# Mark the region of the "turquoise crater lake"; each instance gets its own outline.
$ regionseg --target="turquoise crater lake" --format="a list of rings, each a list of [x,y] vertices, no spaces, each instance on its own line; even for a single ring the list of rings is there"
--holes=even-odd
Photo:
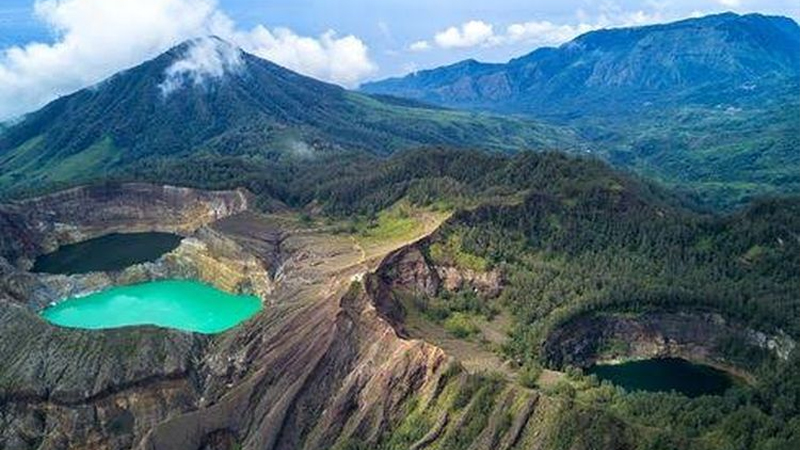
[[[233,295],[201,283],[190,281],[160,281],[112,288],[87,296],[70,298],[41,312],[41,316],[49,322],[63,327],[89,329],[105,329],[139,325],[149,325],[208,334],[218,333],[234,327],[257,313],[262,307],[260,300],[256,296]]]

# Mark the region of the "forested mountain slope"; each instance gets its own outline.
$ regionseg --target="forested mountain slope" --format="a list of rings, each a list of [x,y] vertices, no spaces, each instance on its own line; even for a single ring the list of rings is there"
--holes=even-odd
[[[557,48],[543,48],[504,64],[483,64],[473,60],[362,86],[364,92],[393,95],[453,107],[526,115],[575,128],[590,145],[590,149],[614,164],[659,179],[681,189],[694,192],[708,205],[729,207],[743,204],[757,195],[800,191],[800,161],[797,149],[800,133],[800,29],[790,18],[757,15],[720,14],[668,24],[590,32]]]
[[[156,58],[94,86],[57,100],[0,133],[0,190],[66,184],[98,178],[150,158],[178,158],[220,155],[272,160],[311,157],[320,153],[363,152],[386,155],[398,150],[431,143],[510,151],[522,148],[572,148],[577,141],[571,132],[525,120],[445,110],[407,102],[400,104],[352,92],[298,74],[244,52],[214,37],[189,41]]]

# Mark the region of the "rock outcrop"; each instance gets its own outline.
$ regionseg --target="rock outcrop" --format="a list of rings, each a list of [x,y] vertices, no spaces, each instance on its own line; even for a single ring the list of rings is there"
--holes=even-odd
[[[449,266],[439,266],[436,270],[444,288],[449,291],[453,292],[461,290],[471,290],[486,298],[492,298],[496,297],[501,293],[503,285],[503,278],[502,273],[497,269],[484,272],[475,271],[475,270]]]
[[[716,314],[697,312],[655,312],[640,314],[601,313],[584,315],[567,323],[551,332],[544,345],[545,357],[554,368],[568,366],[587,367],[601,361],[674,357],[712,364],[738,372],[734,364],[720,352],[720,344],[727,339],[736,339],[743,344],[769,352],[779,358],[785,359],[795,346],[789,338],[771,337],[728,321]]]

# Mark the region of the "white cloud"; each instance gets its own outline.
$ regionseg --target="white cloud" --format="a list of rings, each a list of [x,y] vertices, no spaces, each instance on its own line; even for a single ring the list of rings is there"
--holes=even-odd
[[[497,43],[517,43],[521,42],[530,43],[534,43],[540,45],[553,45],[562,43],[570,40],[579,35],[597,28],[597,26],[583,23],[576,25],[557,25],[547,21],[533,21],[523,23],[513,24],[507,27],[506,34],[499,39]]]
[[[429,42],[425,40],[422,40],[415,42],[410,45],[409,48],[412,51],[418,52],[430,50],[431,46]]]
[[[192,40],[185,56],[167,68],[164,81],[159,85],[162,95],[166,97],[189,82],[194,85],[204,85],[209,79],[221,78],[228,73],[234,73],[240,70],[244,62],[242,52],[239,48],[218,39],[207,37]]]
[[[582,34],[595,30],[612,27],[639,26],[662,22],[663,20],[660,14],[641,11],[624,12],[615,10],[600,15],[593,20],[588,20],[572,25],[564,24],[560,25],[545,21],[535,21],[508,25],[505,35],[495,37],[494,42],[500,44],[509,44],[522,43],[540,45],[555,45],[567,42]],[[578,14],[585,18],[585,14]]]
[[[316,78],[339,83],[348,87],[354,87],[367,76],[375,72],[378,68],[369,58],[367,45],[353,35],[340,37],[333,31],[329,31],[316,38],[301,36],[286,28],[278,28],[272,31],[261,25],[246,33],[235,33],[232,40],[249,52]]]
[[[434,41],[437,46],[444,49],[478,47],[489,47],[514,44],[543,45],[556,45],[569,41],[582,34],[602,28],[626,26],[639,26],[663,21],[663,17],[658,13],[648,13],[644,11],[623,11],[611,2],[604,5],[603,13],[592,19],[583,11],[578,11],[579,24],[556,24],[549,21],[534,21],[515,23],[507,26],[503,32],[496,33],[494,26],[483,21],[475,20],[443,30],[435,35]],[[428,41],[419,41],[409,46],[410,50],[417,51],[430,48]]]
[[[56,38],[52,44],[35,43],[0,50],[0,121],[41,107],[57,97],[96,83],[119,71],[151,58],[187,39],[210,35],[217,35],[263,57],[308,75],[352,87],[377,69],[369,57],[366,45],[355,36],[338,36],[331,30],[318,37],[300,36],[287,29],[270,30],[260,25],[250,30],[240,30],[232,20],[219,9],[215,0],[36,0],[35,7],[36,16],[55,32]],[[214,67],[199,67],[203,71]]]
[[[434,37],[434,41],[442,48],[465,48],[488,44],[494,36],[493,26],[482,21],[474,20],[465,23],[459,27],[451,27],[439,33]]]
[[[742,2],[741,0],[714,0],[718,3],[723,6],[735,8],[741,6]]]

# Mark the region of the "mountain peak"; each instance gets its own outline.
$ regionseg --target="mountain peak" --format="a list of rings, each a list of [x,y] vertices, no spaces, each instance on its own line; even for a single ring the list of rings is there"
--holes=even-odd
[[[685,33],[704,34],[706,39],[710,34],[727,32],[729,37],[735,35],[741,38],[747,39],[747,30],[757,34],[779,30],[791,32],[792,25],[797,29],[797,24],[791,19],[779,16],[769,16],[755,13],[743,15],[731,12],[689,18],[669,23],[604,29],[587,32],[564,44],[564,48],[573,48],[581,46],[592,48],[617,44],[625,46],[633,44],[639,39],[646,38],[650,39],[654,36],[669,33],[673,36],[680,36]]]
[[[5,129],[0,136],[0,189],[11,187],[16,189],[89,178],[94,174],[133,167],[147,160],[179,159],[194,154],[236,156],[246,155],[260,158],[305,157],[321,152],[354,151],[387,154],[397,150],[432,144],[503,149],[507,151],[517,147],[565,147],[575,142],[571,133],[528,121],[441,111],[411,102],[370,98],[300,74],[245,52],[222,39],[211,36],[187,41],[152,59],[118,74],[93,87],[62,97]],[[24,155],[36,155],[35,167]]]
[[[202,36],[198,36],[187,39],[174,46],[165,52],[166,55],[170,55],[174,58],[179,58],[183,56],[193,48],[200,46],[212,46],[221,49],[235,50],[239,49],[241,51],[236,45],[224,39],[217,35],[206,35]]]
[[[216,36],[206,36],[188,40],[167,52],[173,60],[164,73],[164,81],[159,85],[162,95],[166,97],[179,89],[189,85],[196,86],[204,86],[210,81],[221,79],[227,75],[239,73],[244,65],[243,51],[234,45]]]

